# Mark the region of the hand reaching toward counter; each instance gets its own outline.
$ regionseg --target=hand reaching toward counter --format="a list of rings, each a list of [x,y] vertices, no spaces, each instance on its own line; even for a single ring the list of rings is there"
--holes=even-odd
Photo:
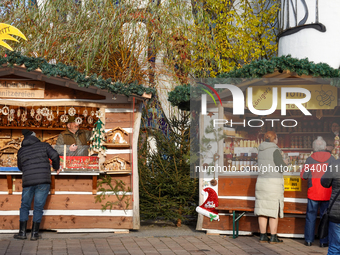
[[[77,145],[76,144],[72,144],[71,146],[70,144],[69,150],[73,152],[77,150]]]

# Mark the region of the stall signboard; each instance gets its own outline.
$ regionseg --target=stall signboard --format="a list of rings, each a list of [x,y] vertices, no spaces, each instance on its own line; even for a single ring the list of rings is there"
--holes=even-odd
[[[45,86],[45,82],[41,81],[36,81],[8,80],[0,80],[0,98],[20,98],[29,99],[40,98],[44,98]]]
[[[301,191],[301,178],[298,176],[284,176],[284,191]]]
[[[306,103],[301,104],[307,109],[334,109],[337,105],[337,87],[332,86],[324,84],[318,85],[299,85],[295,87],[307,89],[311,92],[311,99]],[[277,88],[277,105],[276,109],[281,109],[281,88],[290,86],[286,85],[277,85],[273,86],[269,85],[267,86],[256,86],[252,87],[253,94],[252,97],[253,107],[258,110],[263,110],[270,109],[272,105],[272,99],[273,95],[272,90],[273,87]],[[306,97],[306,95],[302,93],[295,93],[287,93],[286,98],[289,99],[302,99]],[[295,104],[288,104],[286,107],[287,110],[300,110]],[[247,108],[248,106],[248,92],[245,99]]]

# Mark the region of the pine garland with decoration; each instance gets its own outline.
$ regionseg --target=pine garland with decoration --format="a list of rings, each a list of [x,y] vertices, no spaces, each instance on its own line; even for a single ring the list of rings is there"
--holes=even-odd
[[[332,67],[325,63],[315,63],[307,59],[309,58],[301,59],[294,58],[289,55],[285,56],[275,57],[269,60],[261,60],[255,61],[238,69],[234,69],[232,72],[218,74],[216,78],[224,79],[226,83],[235,83],[242,82],[242,79],[260,78],[267,74],[273,73],[277,71],[281,73],[286,70],[293,72],[300,76],[303,75],[309,75],[314,77],[331,78],[330,84],[337,87],[340,87],[340,70],[332,68]],[[168,101],[170,101],[173,106],[177,106],[183,110],[188,110],[188,106],[190,106],[190,95],[190,88],[193,89],[190,85],[186,84],[177,86],[174,90],[169,93]]]
[[[90,144],[91,142],[90,149],[90,154],[97,154],[95,153],[101,154],[104,156],[106,156],[106,147],[102,144],[106,141],[105,136],[105,130],[104,125],[100,118],[99,118],[95,124],[92,135],[90,139]]]
[[[40,58],[28,57],[23,55],[19,52],[11,51],[6,51],[6,56],[0,56],[0,68],[5,68],[4,63],[11,67],[15,65],[19,66],[24,65],[27,69],[28,72],[40,69],[43,74],[48,76],[59,77],[65,77],[70,79],[76,82],[79,87],[85,87],[94,86],[103,90],[107,89],[110,93],[117,94],[121,94],[129,97],[134,94],[141,96],[145,93],[155,95],[155,88],[150,88],[144,87],[136,82],[125,84],[119,81],[113,81],[109,78],[110,79],[103,79],[102,76],[98,76],[98,78],[96,74],[87,77],[86,72],[82,73],[78,71],[76,67],[66,65],[62,63],[52,64],[48,63],[44,58]]]

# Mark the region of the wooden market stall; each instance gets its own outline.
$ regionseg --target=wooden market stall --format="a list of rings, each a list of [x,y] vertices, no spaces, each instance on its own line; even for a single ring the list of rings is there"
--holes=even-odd
[[[114,93],[103,85],[103,80],[85,77],[73,70],[73,77],[69,78],[64,71],[71,67],[53,65],[43,62],[43,71],[37,67],[32,68],[28,62],[32,58],[25,58],[27,64],[11,62],[12,66],[5,64],[0,67],[0,205],[0,232],[16,232],[19,227],[19,211],[21,199],[22,183],[21,173],[16,166],[16,155],[23,137],[21,133],[21,129],[29,129],[34,131],[39,139],[54,145],[59,133],[66,129],[66,116],[76,116],[80,123],[80,129],[93,129],[97,120],[101,119],[105,126],[106,138],[104,145],[106,149],[106,156],[100,153],[97,159],[90,168],[91,162],[75,167],[68,163],[64,165],[64,171],[57,175],[53,171],[51,189],[44,210],[44,216],[41,223],[40,228],[60,231],[108,231],[125,232],[131,229],[139,229],[140,224],[139,213],[139,201],[137,151],[137,145],[141,116],[140,105],[143,100],[149,99],[152,95],[146,87],[138,86],[139,94],[123,95],[122,90],[116,89]],[[119,183],[121,188],[107,193],[106,199],[96,203],[96,196],[101,194],[98,185],[100,178],[106,176],[111,176],[112,184]],[[112,208],[102,211],[102,205],[108,202],[112,203]],[[76,82],[74,73],[78,74],[78,82]],[[31,226],[31,216],[27,226]],[[107,185],[102,186],[109,190]]]
[[[278,134],[279,142],[278,146],[290,160],[289,172],[284,173],[285,184],[284,201],[284,218],[279,219],[278,230],[278,235],[282,237],[304,237],[305,216],[307,204],[307,181],[302,181],[300,177],[300,167],[312,152],[312,142],[319,136],[330,135],[331,120],[340,117],[340,109],[338,99],[338,88],[330,85],[330,80],[325,80],[308,75],[299,75],[294,72],[286,71],[276,72],[265,75],[260,79],[253,79],[236,85],[244,92],[245,115],[233,115],[234,99],[229,89],[218,92],[223,105],[216,104],[208,101],[207,106],[207,115],[201,115],[199,125],[200,133],[206,135],[205,130],[214,120],[218,123],[228,122],[221,126],[226,137],[211,147],[216,166],[235,167],[236,171],[225,170],[210,172],[206,171],[200,174],[200,191],[208,187],[214,189],[218,196],[218,204],[216,208],[219,220],[214,220],[199,214],[197,225],[197,230],[206,230],[208,234],[233,234],[236,238],[238,229],[240,234],[251,234],[259,231],[258,220],[254,215],[255,197],[255,186],[258,173],[256,168],[257,156],[257,147],[263,140],[263,136],[266,131],[273,130]],[[272,92],[274,87],[279,89],[283,87],[290,88],[302,87],[308,89],[311,93],[311,99],[303,106],[311,112],[312,116],[306,116],[294,105],[287,105],[287,114],[282,116],[280,101],[276,110],[269,115],[260,116],[251,112],[247,106],[248,95],[246,91],[248,87],[253,87],[253,96],[252,101],[256,109],[261,110],[269,109],[272,104]],[[206,157],[200,162],[200,166],[211,165],[211,157]],[[306,96],[291,93],[287,98],[303,98]],[[208,200],[206,196],[201,195],[200,203]],[[229,126],[231,119],[236,123],[233,127]],[[292,123],[293,118],[297,124],[294,128]],[[286,127],[281,125],[286,120]],[[336,157],[339,152],[334,152]],[[261,127],[261,119],[264,123]],[[255,171],[249,171],[252,167]],[[243,127],[243,120],[246,120]]]

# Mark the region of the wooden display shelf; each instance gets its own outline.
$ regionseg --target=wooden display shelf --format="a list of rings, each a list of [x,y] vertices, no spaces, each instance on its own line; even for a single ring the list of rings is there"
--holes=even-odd
[[[103,147],[104,146],[108,148],[130,148],[130,144],[121,144],[107,143],[103,143]]]
[[[116,174],[132,174],[132,170],[128,170],[118,171],[113,170],[111,171],[103,171],[107,174],[111,174],[109,175]]]
[[[64,128],[57,128],[41,127],[36,127],[22,126],[18,127],[6,126],[0,126],[0,129],[9,129],[20,130],[24,129],[35,130],[58,130],[63,131],[66,129]]]
[[[312,148],[281,148],[281,150],[288,150],[303,151],[310,151],[314,149]]]
[[[276,134],[293,134],[291,135],[300,134],[327,134],[331,132],[329,131],[330,132],[320,131],[310,131],[306,132],[298,131],[282,132],[277,132],[275,131]],[[260,134],[265,134],[264,132],[260,132]]]

